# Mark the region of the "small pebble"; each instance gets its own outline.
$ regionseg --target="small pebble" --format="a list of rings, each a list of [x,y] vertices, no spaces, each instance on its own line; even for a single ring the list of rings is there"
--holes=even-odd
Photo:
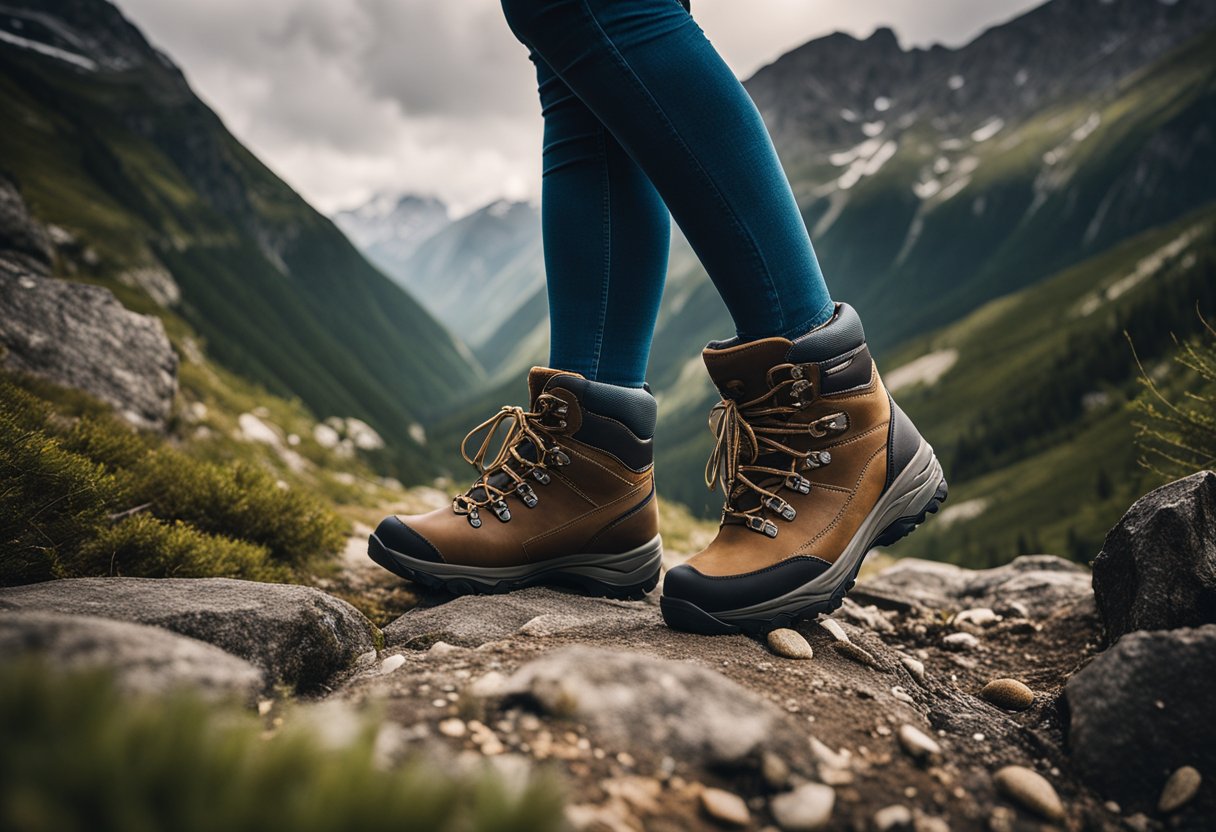
[[[805,638],[795,630],[787,628],[779,628],[769,632],[767,636],[767,642],[772,651],[778,655],[791,659],[811,659],[813,655],[813,650]]]
[[[942,640],[942,645],[945,649],[957,651],[966,651],[973,650],[979,646],[979,640],[973,634],[962,632],[956,632],[945,636]]]
[[[828,617],[818,619],[818,623],[833,636],[836,641],[846,643],[850,641],[849,637],[839,623],[832,618]]]
[[[919,729],[909,724],[904,724],[899,728],[898,737],[901,745],[909,755],[919,760],[940,754],[942,750],[937,742]]]
[[[1121,814],[1122,810],[1120,805],[1114,801],[1106,801],[1102,806],[1110,813],[1117,815]]]
[[[992,609],[980,607],[964,610],[956,615],[954,621],[957,623],[970,624],[975,626],[984,627],[990,626],[998,621],[998,617]]]
[[[891,690],[891,695],[896,699],[907,704],[914,705],[915,701],[910,694],[900,686],[894,686]]]
[[[1053,786],[1043,777],[1030,769],[1020,766],[1006,766],[995,773],[994,782],[999,791],[1016,803],[1048,820],[1061,820],[1065,814],[1064,808]]]
[[[713,788],[706,788],[701,791],[700,798],[703,809],[711,818],[721,823],[733,826],[746,826],[751,822],[750,813],[744,800],[737,795],[721,789]]]
[[[893,832],[893,830],[907,830],[913,827],[913,815],[910,809],[904,805],[894,804],[879,810],[873,815],[873,824],[877,832]]]
[[[824,827],[831,818],[835,800],[835,791],[829,786],[819,783],[805,783],[792,791],[775,796],[770,802],[770,810],[777,824],[783,832],[813,832]]]
[[[761,773],[767,785],[774,790],[784,789],[790,779],[790,769],[787,763],[779,756],[771,752],[765,752],[762,757],[761,764]]]
[[[912,657],[904,656],[901,660],[904,666],[915,679],[919,683],[923,686],[926,684],[925,668],[924,663]]]
[[[863,648],[849,641],[839,641],[834,643],[833,647],[839,653],[854,661],[874,669],[882,669],[882,665],[878,661],[873,655]]]
[[[1172,773],[1164,787],[1158,805],[1159,811],[1166,814],[1174,812],[1193,799],[1200,787],[1202,780],[1200,772],[1191,766],[1183,766]]]
[[[980,692],[980,696],[988,702],[1011,711],[1022,711],[1032,706],[1034,702],[1034,693],[1030,688],[1020,681],[1009,678],[1000,678],[988,682]]]
[[[446,736],[456,738],[463,736],[466,731],[466,725],[460,718],[450,718],[440,722],[438,726],[440,733]]]
[[[405,656],[401,654],[395,654],[384,659],[380,666],[379,673],[382,675],[391,673],[405,664],[406,660]]]

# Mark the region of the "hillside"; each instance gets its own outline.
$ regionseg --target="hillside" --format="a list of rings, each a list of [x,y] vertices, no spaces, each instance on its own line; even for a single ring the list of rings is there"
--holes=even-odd
[[[456,341],[406,294],[372,267],[325,217],[321,216],[233,138],[217,116],[196,97],[173,61],[150,45],[113,5],[100,0],[7,3],[0,24],[0,170],[13,180],[36,219],[49,228],[56,243],[55,274],[111,287],[126,306],[163,317],[179,353],[196,345],[226,368],[280,396],[297,398],[318,417],[359,417],[389,440],[380,467],[416,481],[437,471],[436,457],[414,438],[427,409],[441,406],[478,377]]]

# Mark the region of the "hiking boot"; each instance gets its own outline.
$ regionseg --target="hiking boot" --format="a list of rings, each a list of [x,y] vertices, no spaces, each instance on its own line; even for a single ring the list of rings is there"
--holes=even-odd
[[[481,472],[476,482],[447,507],[421,515],[386,518],[369,538],[369,556],[382,566],[407,579],[458,594],[502,592],[543,583],[567,585],[589,594],[637,598],[657,586],[662,554],[653,476],[652,442],[657,404],[649,392],[590,381],[575,373],[534,367],[529,376],[530,408],[508,406],[470,432],[461,444],[462,456]],[[506,430],[496,452],[490,453],[498,430]],[[469,456],[469,444],[484,433],[476,452]]]
[[[723,483],[726,499],[718,535],[708,547],[666,574],[661,601],[664,618],[672,628],[710,634],[743,632],[759,634],[838,607],[853,584],[863,558],[871,546],[892,544],[913,530],[946,499],[947,486],[933,450],[887,393],[871,358],[858,315],[849,305],[839,304],[831,321],[792,341],[778,337],[738,344],[729,341],[709,344],[702,357],[723,398],[709,417],[717,441],[705,470],[708,487]]]

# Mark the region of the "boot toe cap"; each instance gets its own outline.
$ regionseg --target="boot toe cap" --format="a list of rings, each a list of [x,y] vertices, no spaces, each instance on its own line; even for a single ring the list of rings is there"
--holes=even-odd
[[[669,570],[664,578],[663,593],[665,597],[682,599],[707,612],[719,612],[738,609],[771,600],[813,581],[829,569],[831,564],[819,558],[800,556],[785,560],[764,569],[742,574],[718,576],[703,574],[690,564],[682,564]]]
[[[376,529],[375,535],[384,547],[397,553],[415,559],[437,563],[442,563],[444,559],[436,547],[399,517],[394,515],[384,519]]]

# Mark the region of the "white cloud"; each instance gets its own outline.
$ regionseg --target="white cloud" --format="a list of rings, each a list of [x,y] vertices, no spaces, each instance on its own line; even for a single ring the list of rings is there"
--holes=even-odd
[[[461,212],[500,196],[534,197],[539,193],[541,124],[533,66],[505,23],[497,0],[149,0],[117,0],[122,10],[180,65],[198,93],[218,111],[234,134],[322,211],[359,202],[378,191],[436,193]],[[741,77],[809,39],[840,29],[865,37],[878,25],[893,25],[904,44],[962,43],[985,26],[1035,4],[1032,0],[937,0],[916,5],[894,0],[854,0],[847,4],[798,0],[693,0],[694,16],[718,50]]]

